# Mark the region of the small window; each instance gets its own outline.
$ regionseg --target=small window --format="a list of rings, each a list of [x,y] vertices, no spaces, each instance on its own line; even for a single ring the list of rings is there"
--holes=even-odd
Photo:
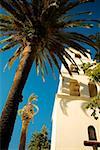
[[[93,126],[89,126],[88,128],[88,132],[89,140],[97,140],[95,128]]]
[[[76,52],[75,57],[80,59],[81,57],[81,55],[77,53]]]
[[[80,96],[80,86],[77,80],[73,79],[72,80],[71,78],[69,87],[70,89],[70,95],[73,96]]]
[[[89,93],[90,97],[93,97],[97,95],[97,87],[95,83],[91,81],[88,83]]]
[[[71,73],[72,72],[78,73],[78,67],[76,65],[72,64],[70,66]]]

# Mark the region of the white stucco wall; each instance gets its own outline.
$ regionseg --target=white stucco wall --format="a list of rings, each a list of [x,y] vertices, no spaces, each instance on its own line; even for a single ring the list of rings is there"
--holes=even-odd
[[[52,133],[51,146],[51,150],[91,150],[94,148],[84,146],[84,141],[87,140],[88,140],[88,130],[87,132],[88,126],[92,125],[95,127],[98,141],[100,141],[100,118],[99,120],[95,120],[94,118],[89,115],[91,114],[88,110],[88,115],[85,114],[81,108],[82,103],[83,103],[86,97],[87,101],[89,98],[88,84],[89,80],[87,76],[84,75],[82,70],[80,70],[80,75],[76,74],[73,75],[73,77],[69,76],[69,75],[64,66],[62,65],[61,71],[66,83],[62,84],[62,77],[60,77],[60,80],[57,95],[55,96],[55,100],[52,118]],[[69,84],[68,82],[70,78],[78,79],[77,80],[80,85],[80,98],[78,97],[73,97],[71,100],[71,96],[69,94]],[[88,59],[82,56],[83,60],[83,62],[91,62],[90,55]],[[77,58],[75,58],[77,63],[77,64],[81,64],[81,61]],[[74,54],[72,54],[71,55],[74,59]],[[69,64],[70,66],[70,62],[68,62]],[[98,87],[98,91],[99,89],[100,87]],[[97,149],[100,150],[100,148]],[[65,88],[64,86],[65,84]]]
[[[55,142],[55,147],[52,147],[52,150],[91,150],[93,149],[89,147],[85,147],[83,143],[85,141],[83,140],[88,140],[88,133],[87,129],[89,125],[93,125],[95,127],[97,135],[98,141],[100,141],[99,132],[100,126],[99,121],[94,120],[92,117],[86,116],[86,114],[82,111],[81,106],[82,101],[74,101],[67,103],[67,108],[65,105],[65,107],[67,114],[64,114],[61,107],[61,103],[59,102],[63,101],[61,99],[57,99],[56,110],[56,122],[53,122],[53,126],[56,132],[55,141],[52,142]],[[56,127],[55,129],[55,125],[57,125]],[[65,104],[66,106],[66,103]],[[55,118],[54,119],[55,121]]]

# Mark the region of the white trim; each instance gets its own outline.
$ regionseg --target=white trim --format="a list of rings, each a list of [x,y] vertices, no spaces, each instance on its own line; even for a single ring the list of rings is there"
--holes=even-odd
[[[60,93],[58,93],[57,96],[59,98],[71,100],[79,100],[88,101],[92,99],[89,97],[77,96],[71,96],[66,94]]]

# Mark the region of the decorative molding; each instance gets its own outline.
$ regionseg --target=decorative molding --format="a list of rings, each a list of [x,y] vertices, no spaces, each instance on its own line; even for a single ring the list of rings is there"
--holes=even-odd
[[[67,101],[72,100],[70,101],[75,100],[75,101],[78,100],[82,100],[80,101],[84,100],[82,101],[88,101],[92,99],[90,97],[78,96],[71,96],[63,93],[59,93],[55,96],[58,98],[66,99],[66,101],[69,100]]]

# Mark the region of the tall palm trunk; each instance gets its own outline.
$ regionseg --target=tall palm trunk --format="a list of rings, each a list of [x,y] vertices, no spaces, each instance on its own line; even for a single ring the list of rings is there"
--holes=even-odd
[[[8,149],[9,143],[11,139],[12,134],[14,126],[14,125],[16,118],[19,104],[22,100],[22,92],[26,82],[27,78],[32,66],[33,62],[33,53],[31,49],[31,46],[29,45],[27,45],[23,51],[22,57],[19,64],[18,68],[16,72],[12,86],[8,95],[7,101],[3,110],[0,120],[0,144],[1,148],[0,148],[1,150],[5,150]]]
[[[19,150],[25,150],[26,141],[26,137],[28,126],[28,124],[26,125],[25,126],[23,122],[22,124],[22,128],[21,135],[20,139]]]

